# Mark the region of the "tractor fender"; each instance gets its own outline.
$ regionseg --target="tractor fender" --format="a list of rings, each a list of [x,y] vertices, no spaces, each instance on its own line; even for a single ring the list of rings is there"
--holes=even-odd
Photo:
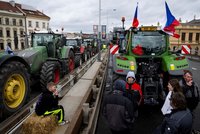
[[[4,56],[0,57],[0,66],[2,66],[2,65],[12,61],[17,61],[25,65],[25,66],[28,70],[29,74],[30,72],[30,67],[28,63],[22,58],[18,56],[13,55],[15,56],[11,55],[2,55]]]
[[[85,47],[84,46],[80,46],[80,52],[82,55],[85,51]]]
[[[113,60],[112,64],[113,68],[113,72],[119,75],[123,75],[126,76],[127,75],[129,71],[133,71],[136,75],[137,71],[137,67],[136,62],[134,57],[129,56],[130,59],[126,61],[125,61],[118,59],[116,58],[120,55],[115,54],[117,55],[112,55]],[[134,70],[130,70],[130,68],[131,67],[126,65],[129,64],[131,60],[132,61],[135,63],[134,68]],[[125,66],[129,68],[124,69]],[[128,64],[126,64],[124,65],[125,62]]]
[[[164,72],[168,72],[170,76],[171,75],[178,76],[183,75],[184,71],[185,70],[189,70],[189,65],[187,60],[186,59],[178,60],[173,60],[178,56],[171,55],[169,56],[167,56],[163,57],[163,64],[162,62],[163,66],[163,70]]]
[[[74,53],[73,47],[71,46],[64,46],[61,51],[61,58],[69,58],[69,52],[72,51]]]

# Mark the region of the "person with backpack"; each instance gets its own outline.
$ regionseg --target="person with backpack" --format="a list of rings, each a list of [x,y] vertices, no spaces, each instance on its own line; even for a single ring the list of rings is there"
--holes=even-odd
[[[191,112],[193,112],[193,110],[195,110],[198,105],[199,101],[199,89],[197,83],[193,81],[193,76],[191,72],[192,71],[186,70],[183,75],[183,77],[181,81],[179,82],[181,86],[186,99],[187,105]]]
[[[40,116],[57,115],[58,119],[58,123],[59,125],[63,125],[69,122],[69,121],[64,120],[64,109],[62,105],[58,105],[58,93],[56,88],[56,84],[53,82],[49,82],[47,85],[47,90],[43,91],[43,92],[39,98],[36,104],[36,106],[35,111],[38,116]]]

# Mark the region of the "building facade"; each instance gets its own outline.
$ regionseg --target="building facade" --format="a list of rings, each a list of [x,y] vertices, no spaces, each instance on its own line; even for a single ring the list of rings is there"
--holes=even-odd
[[[5,47],[8,45],[13,49],[23,49],[25,46],[24,38],[23,35],[25,31],[25,17],[17,7],[7,2],[0,1],[0,51],[2,51],[7,48]]]
[[[12,0],[8,2],[2,1],[0,1],[0,51],[6,50],[5,49],[8,44],[10,46],[12,50],[21,50],[25,48],[30,47],[31,42],[31,38],[30,36],[32,32],[40,30],[46,30],[50,27],[49,26],[50,17],[49,17],[43,13],[34,8],[30,6],[16,3]]]
[[[200,44],[200,19],[194,19],[194,20],[184,23],[180,23],[180,25],[176,27],[176,34],[177,32],[180,36],[180,38],[176,39],[178,38],[170,37],[170,41],[171,47],[170,45],[171,50],[180,50],[183,44],[184,45],[190,45],[191,49],[191,54],[199,54]]]

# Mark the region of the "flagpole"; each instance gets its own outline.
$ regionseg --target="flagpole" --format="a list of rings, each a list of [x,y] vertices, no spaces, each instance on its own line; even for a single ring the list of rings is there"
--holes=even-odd
[[[98,32],[99,30],[98,34],[99,32],[98,45],[98,51],[99,49],[98,54],[98,61],[101,61],[101,0],[99,0],[99,21]]]

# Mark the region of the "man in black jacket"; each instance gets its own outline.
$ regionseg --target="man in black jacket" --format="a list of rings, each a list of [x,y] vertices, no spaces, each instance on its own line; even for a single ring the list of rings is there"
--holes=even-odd
[[[197,83],[194,82],[193,79],[192,73],[188,70],[184,72],[183,78],[180,82],[181,88],[182,86],[183,94],[184,94],[186,99],[187,105],[191,112],[193,112],[198,105],[199,101],[199,91]]]
[[[133,104],[127,97],[123,96],[123,89],[125,85],[119,81],[116,81],[114,86],[115,88],[111,94],[106,95],[103,101],[103,114],[106,119],[113,134],[130,134],[131,132],[131,128],[133,127],[134,119],[134,109]]]
[[[59,125],[63,125],[67,122],[64,119],[64,108],[60,105],[58,105],[58,94],[55,83],[51,82],[47,84],[47,89],[49,90],[44,91],[37,101],[35,110],[36,114],[40,116],[43,115],[45,116],[50,115],[57,115],[58,117],[58,121]]]

